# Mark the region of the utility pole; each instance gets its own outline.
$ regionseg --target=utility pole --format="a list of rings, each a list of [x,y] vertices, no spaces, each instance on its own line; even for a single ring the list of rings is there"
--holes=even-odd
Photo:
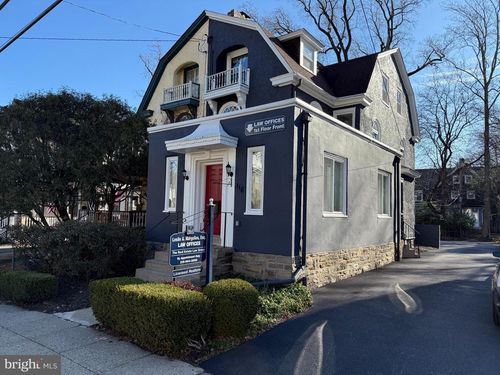
[[[4,44],[0,47],[0,53],[4,51],[7,48],[25,33],[38,22],[44,17],[52,10],[64,0],[56,0],[47,8],[40,14],[28,24],[12,37]],[[7,4],[8,0],[3,0],[5,1],[1,4],[1,8]]]

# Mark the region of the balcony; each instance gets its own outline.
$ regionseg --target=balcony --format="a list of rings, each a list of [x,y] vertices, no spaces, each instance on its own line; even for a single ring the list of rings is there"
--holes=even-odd
[[[245,108],[246,104],[246,96],[249,91],[250,73],[250,69],[242,69],[241,65],[228,70],[211,75],[206,77],[205,98],[208,102],[213,112],[217,114],[217,104],[214,99],[234,94],[237,96],[238,103],[241,108]]]
[[[200,93],[200,88],[199,84],[192,82],[168,88],[164,90],[164,94],[163,103],[161,107],[162,110],[171,110],[178,107],[185,105],[189,107],[196,107],[199,105]]]

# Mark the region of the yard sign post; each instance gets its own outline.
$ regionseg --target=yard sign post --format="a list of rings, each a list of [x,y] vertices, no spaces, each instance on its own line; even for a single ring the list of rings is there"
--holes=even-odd
[[[208,218],[209,216],[208,231],[207,251],[206,268],[207,268],[206,273],[206,285],[213,281],[213,262],[212,256],[213,242],[214,212],[215,208],[214,199],[210,197],[208,207],[209,213]]]

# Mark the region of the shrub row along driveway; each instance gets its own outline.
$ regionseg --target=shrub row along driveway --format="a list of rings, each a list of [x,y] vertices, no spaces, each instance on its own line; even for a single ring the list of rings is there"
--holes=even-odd
[[[24,354],[39,355],[49,355],[58,353],[62,355],[62,374],[66,375],[117,374],[121,375],[134,374],[148,375],[157,374],[176,375],[199,374],[204,371],[180,361],[171,361],[165,358],[154,355],[141,349],[134,345],[109,336],[90,328],[84,327],[76,323],[64,320],[49,314],[24,310],[14,306],[0,304],[0,355],[20,355]]]
[[[500,329],[492,324],[490,282],[496,261],[490,252],[499,247],[492,244],[463,242],[445,243],[441,250],[424,253],[421,259],[406,260],[317,290],[314,294],[314,307],[305,314],[287,322],[231,351],[220,355],[202,364],[206,371],[217,375],[232,374],[278,375],[283,374],[384,374],[474,374],[491,375],[500,373]]]

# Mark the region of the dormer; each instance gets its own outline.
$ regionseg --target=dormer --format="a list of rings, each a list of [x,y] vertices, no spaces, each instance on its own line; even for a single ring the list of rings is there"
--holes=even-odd
[[[305,29],[302,28],[293,32],[289,33],[278,38],[291,57],[298,63],[307,70],[316,75],[317,71],[317,66],[318,54],[324,47],[324,45],[310,33]]]

